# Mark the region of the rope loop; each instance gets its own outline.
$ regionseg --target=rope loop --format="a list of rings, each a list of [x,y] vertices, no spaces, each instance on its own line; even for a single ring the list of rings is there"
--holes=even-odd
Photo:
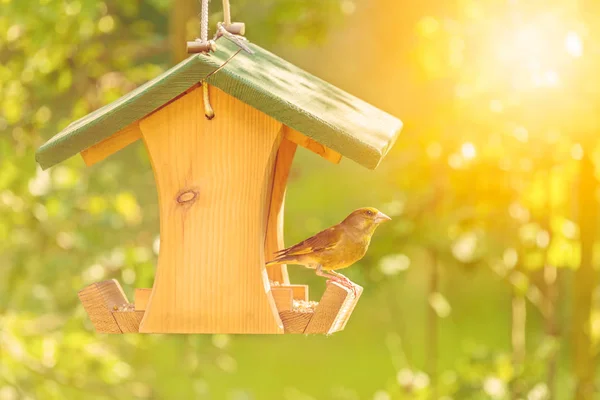
[[[231,19],[230,4],[229,0],[223,0],[223,12],[224,22],[217,24],[217,30],[213,40],[208,40],[209,4],[209,0],[201,0],[200,30],[200,38],[193,41],[187,42],[187,53],[208,53],[216,51],[216,39],[222,36],[236,44],[240,49],[227,60],[217,71],[221,68],[242,50],[252,54],[254,53],[246,43],[245,35],[245,24],[240,22],[231,23]],[[203,93],[203,99],[206,118],[210,120],[214,118],[215,114],[210,103],[208,85],[205,79],[201,84]]]

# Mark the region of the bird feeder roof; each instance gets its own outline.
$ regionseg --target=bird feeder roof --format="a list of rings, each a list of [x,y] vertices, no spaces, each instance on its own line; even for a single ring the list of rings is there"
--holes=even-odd
[[[228,40],[220,38],[215,53],[193,55],[172,68],[117,100],[74,122],[39,148],[36,154],[36,161],[45,169],[65,160],[111,136],[128,125],[144,117],[168,103],[203,80],[297,131],[368,168],[375,168],[393,145],[402,126],[400,120],[316,77],[254,44],[248,44],[255,53],[238,52],[239,48]]]

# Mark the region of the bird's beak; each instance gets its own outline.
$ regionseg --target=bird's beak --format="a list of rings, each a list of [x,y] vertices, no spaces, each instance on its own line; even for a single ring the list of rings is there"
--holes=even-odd
[[[391,218],[385,214],[379,211],[375,217],[375,222],[378,223],[386,222],[391,220]]]

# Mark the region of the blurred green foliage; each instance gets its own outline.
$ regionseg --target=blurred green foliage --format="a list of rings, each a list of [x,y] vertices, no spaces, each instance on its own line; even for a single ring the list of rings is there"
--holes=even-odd
[[[145,151],[139,143],[88,169],[77,156],[46,172],[37,169],[34,160],[35,149],[67,124],[128,92],[171,66],[168,22],[172,1],[0,0],[0,370],[0,400],[17,399],[340,399],[529,399],[570,399],[578,380],[572,361],[572,331],[585,331],[585,349],[595,364],[600,340],[600,296],[596,293],[591,304],[572,290],[572,280],[581,268],[582,252],[581,235],[581,159],[598,164],[593,107],[598,101],[594,64],[593,7],[583,16],[562,0],[546,10],[540,2],[527,6],[496,1],[424,2],[359,1],[232,0],[234,19],[246,21],[249,38],[402,118],[407,126],[395,147],[376,173],[346,161],[334,166],[306,151],[299,151],[293,166],[286,205],[286,243],[291,244],[341,220],[351,209],[372,204],[395,218],[378,230],[367,256],[346,274],[366,289],[345,331],[332,337],[192,335],[96,335],[75,294],[90,282],[117,277],[131,299],[133,288],[151,286],[158,249],[158,219],[154,181]],[[519,40],[497,45],[519,50],[497,60],[494,43],[525,26],[548,33],[520,54]],[[323,281],[309,271],[292,268],[292,281],[310,284],[313,300],[323,292]],[[568,55],[556,58],[530,50],[562,45],[566,35]],[[520,61],[531,56],[540,63],[540,76],[532,81]],[[592,311],[584,328],[571,322],[581,301]],[[219,1],[212,1],[211,27],[221,18]],[[584,58],[572,58],[580,37],[585,42]],[[520,301],[526,301],[525,317],[514,314]],[[555,284],[548,286],[546,274],[557,268]],[[592,271],[597,270],[599,253],[595,250]],[[524,349],[514,338],[525,334]],[[549,305],[550,289],[558,295]],[[190,40],[198,27],[192,23]],[[548,378],[553,365],[557,376]]]

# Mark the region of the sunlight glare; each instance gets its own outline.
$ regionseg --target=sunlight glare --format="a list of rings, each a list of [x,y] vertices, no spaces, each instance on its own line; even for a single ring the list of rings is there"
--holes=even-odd
[[[504,251],[503,258],[504,263],[507,267],[511,269],[515,267],[517,265],[518,259],[518,255],[517,251],[513,248],[509,248]]]
[[[343,0],[340,4],[341,11],[345,14],[348,15],[354,14],[356,10],[356,4],[351,0]]]
[[[549,232],[545,230],[542,230],[537,233],[536,238],[536,243],[539,248],[547,248],[550,243],[550,236]]]
[[[438,142],[434,142],[430,144],[427,147],[426,151],[428,156],[432,159],[437,159],[441,156],[442,152],[442,147],[440,143]]]
[[[583,158],[584,152],[583,148],[580,143],[576,143],[572,145],[571,150],[571,157],[575,160],[580,160]]]
[[[477,154],[477,151],[475,147],[472,143],[468,142],[465,142],[461,147],[461,152],[463,156],[466,160],[471,160],[475,158]]]
[[[504,108],[502,102],[498,100],[492,100],[490,103],[490,110],[493,112],[497,113],[501,113],[502,112]]]
[[[425,37],[431,37],[435,35],[439,31],[440,27],[438,20],[430,16],[428,16],[421,19],[418,24],[417,28],[421,35]]]
[[[557,72],[552,70],[550,70],[545,72],[544,77],[544,79],[546,86],[554,87],[559,85],[560,80],[559,76]]]
[[[583,44],[581,39],[579,35],[575,32],[570,31],[566,36],[565,41],[565,46],[567,53],[573,57],[577,58],[583,56]]]
[[[515,42],[517,49],[529,52],[539,47],[540,43],[539,32],[533,27],[528,26],[520,29],[515,32]]]
[[[463,156],[462,158],[459,154],[453,153],[455,154],[451,154],[448,158],[448,163],[450,167],[454,169],[458,169],[462,168],[463,164]]]
[[[517,23],[513,23],[512,29],[508,31],[497,31],[492,38],[493,51],[499,64],[500,69],[493,72],[506,77],[511,88],[526,91],[538,88],[557,88],[565,83],[564,77],[569,76],[569,70],[565,70],[565,60],[569,57],[581,57],[583,53],[583,43],[581,37],[576,33],[565,28],[564,23],[558,14],[541,12],[528,17]],[[566,50],[556,51],[557,43]],[[502,112],[493,109],[494,112]]]
[[[528,132],[526,128],[522,126],[516,127],[513,133],[514,137],[519,141],[523,143],[527,143],[528,141],[529,136]]]

